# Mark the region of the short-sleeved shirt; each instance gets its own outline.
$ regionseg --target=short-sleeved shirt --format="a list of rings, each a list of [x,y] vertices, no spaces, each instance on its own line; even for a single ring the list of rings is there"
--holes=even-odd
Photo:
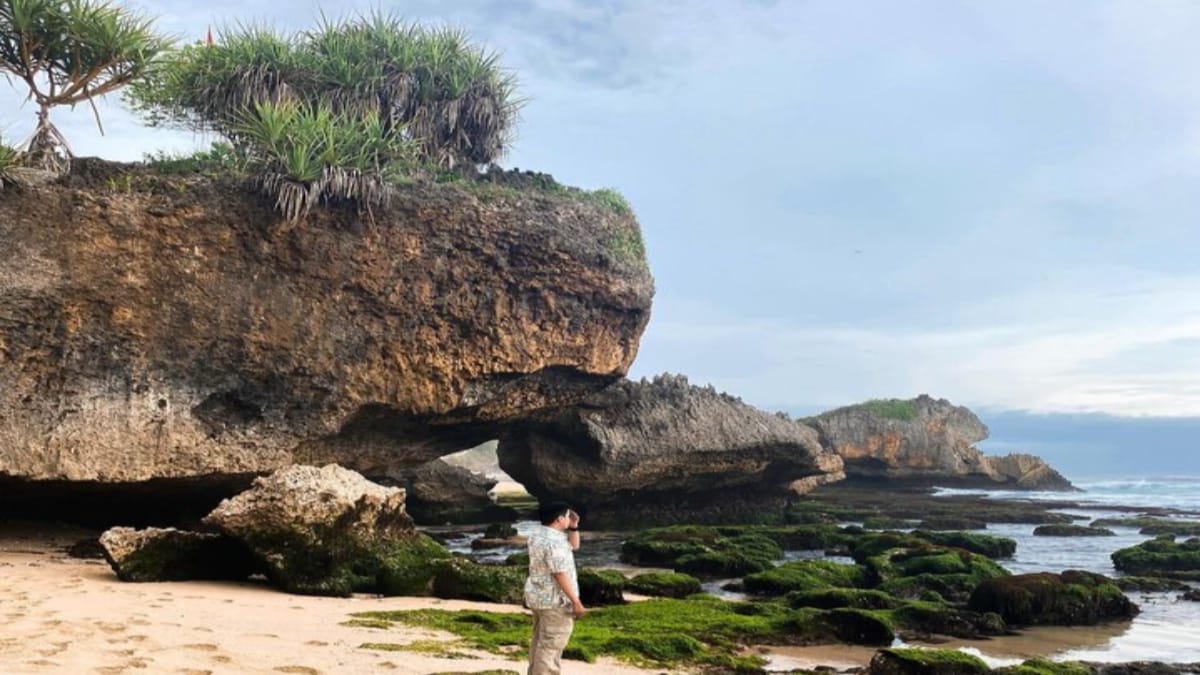
[[[526,606],[532,609],[549,609],[571,605],[570,599],[554,581],[553,574],[561,572],[567,573],[570,584],[577,598],[579,593],[574,557],[566,532],[542,525],[532,532],[528,538],[529,574],[524,587],[524,598]]]

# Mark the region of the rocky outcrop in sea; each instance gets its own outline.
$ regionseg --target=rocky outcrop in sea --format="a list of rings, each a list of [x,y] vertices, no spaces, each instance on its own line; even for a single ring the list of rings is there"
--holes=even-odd
[[[847,479],[886,481],[890,484],[936,484],[946,486],[1003,489],[1074,490],[1069,481],[1039,458],[1028,454],[986,455],[974,445],[988,438],[988,429],[971,410],[944,400],[922,395],[912,400],[872,401],[829,411],[804,420],[818,432],[821,444],[843,458]]]

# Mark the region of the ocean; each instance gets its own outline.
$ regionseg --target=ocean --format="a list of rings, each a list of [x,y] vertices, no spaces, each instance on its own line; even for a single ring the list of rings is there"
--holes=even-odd
[[[1179,600],[1179,591],[1129,594],[1142,610],[1131,622],[1094,627],[1037,627],[1023,630],[1021,636],[1007,636],[985,641],[953,640],[938,647],[954,647],[981,657],[993,667],[1014,665],[1032,657],[1043,657],[1058,661],[1075,660],[1102,662],[1155,661],[1174,663],[1200,663],[1200,602]],[[938,495],[975,494],[991,499],[1057,501],[1079,504],[1060,511],[1080,517],[1076,522],[1084,525],[1096,518],[1134,517],[1139,514],[1114,507],[1172,509],[1183,519],[1200,520],[1200,475],[1194,476],[1097,477],[1072,480],[1082,493],[939,489]],[[1151,538],[1130,527],[1110,527],[1116,537],[1033,537],[1034,525],[989,524],[986,533],[1013,538],[1018,543],[1014,559],[998,561],[1012,573],[1051,572],[1078,569],[1114,576],[1119,574],[1112,565],[1109,555],[1117,549],[1132,546]],[[874,650],[851,647],[777,650],[772,659],[773,667],[784,670],[821,664],[839,666],[862,665]]]

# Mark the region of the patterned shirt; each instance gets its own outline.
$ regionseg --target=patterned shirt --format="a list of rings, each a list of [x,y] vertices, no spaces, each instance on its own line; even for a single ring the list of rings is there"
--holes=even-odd
[[[574,557],[566,532],[558,530],[542,525],[532,532],[528,538],[529,566],[529,574],[524,587],[524,598],[526,606],[531,609],[549,609],[571,605],[570,600],[554,580],[553,574],[566,571],[571,586],[577,598],[579,592]]]

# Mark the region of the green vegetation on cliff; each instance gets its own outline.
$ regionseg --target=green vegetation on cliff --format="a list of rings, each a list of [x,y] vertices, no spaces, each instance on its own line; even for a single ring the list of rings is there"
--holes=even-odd
[[[845,406],[813,416],[803,421],[816,421],[827,415],[833,415],[857,410],[861,410],[885,419],[900,421],[912,421],[918,417],[919,411],[916,401],[909,399],[872,399],[859,403]]]
[[[28,87],[28,97],[38,108],[36,126],[25,159],[38,168],[60,171],[69,169],[70,151],[66,139],[50,120],[50,109],[60,106],[75,106],[86,102],[92,105],[98,127],[104,132],[93,100],[130,84],[147,71],[156,55],[170,47],[170,40],[153,31],[152,21],[118,5],[98,0],[0,0],[0,72]]]

